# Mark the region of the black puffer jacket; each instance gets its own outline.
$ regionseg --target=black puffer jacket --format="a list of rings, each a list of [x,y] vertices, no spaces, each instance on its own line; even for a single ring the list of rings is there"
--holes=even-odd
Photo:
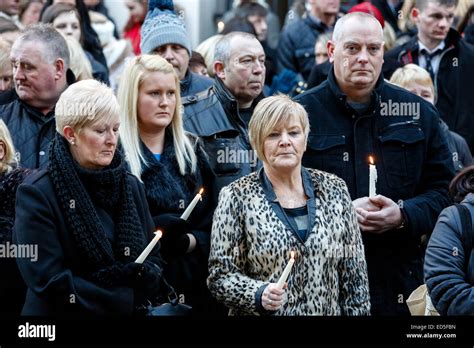
[[[474,100],[471,85],[474,78],[474,46],[466,43],[454,29],[451,28],[445,41],[446,47],[443,52],[438,72],[434,81],[437,92],[437,100],[436,105],[441,117],[446,123],[451,131],[458,133],[466,139],[472,153],[474,149]],[[385,78],[389,79],[396,69],[410,63],[418,64],[418,38],[414,37],[402,46],[392,49],[385,55],[383,69]]]
[[[215,176],[214,185],[215,201],[221,188],[235,180],[254,171],[258,165],[256,154],[252,149],[249,140],[247,127],[239,115],[238,103],[220,79],[216,76],[214,85],[199,94],[183,98],[184,113],[183,122],[186,130],[201,137],[213,171]],[[264,96],[260,95],[253,101],[252,110]]]
[[[0,117],[6,124],[11,134],[19,161],[21,167],[28,168],[39,168],[43,169],[47,166],[48,160],[48,147],[55,134],[55,127],[54,110],[45,115],[34,108],[22,102],[14,90],[0,94]]]

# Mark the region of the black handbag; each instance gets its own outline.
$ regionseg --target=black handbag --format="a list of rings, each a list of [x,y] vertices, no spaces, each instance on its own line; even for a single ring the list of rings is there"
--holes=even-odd
[[[154,305],[150,304],[146,307],[146,316],[187,316],[191,315],[192,307],[186,304],[180,303],[177,295],[173,287],[167,283],[163,277],[162,279],[164,284],[167,289],[167,298],[169,302],[158,305]]]

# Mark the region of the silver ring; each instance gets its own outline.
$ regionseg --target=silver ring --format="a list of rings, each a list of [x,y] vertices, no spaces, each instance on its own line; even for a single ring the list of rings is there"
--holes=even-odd
[[[268,304],[271,304],[272,302],[272,300],[270,299],[268,299]]]

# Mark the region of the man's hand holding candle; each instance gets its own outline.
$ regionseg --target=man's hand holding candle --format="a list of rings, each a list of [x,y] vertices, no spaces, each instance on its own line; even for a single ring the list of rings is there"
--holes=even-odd
[[[374,233],[382,233],[389,230],[395,229],[400,227],[404,221],[402,212],[398,204],[392,200],[382,195],[378,195],[370,198],[366,197],[353,201],[356,210],[359,226],[362,231]]]

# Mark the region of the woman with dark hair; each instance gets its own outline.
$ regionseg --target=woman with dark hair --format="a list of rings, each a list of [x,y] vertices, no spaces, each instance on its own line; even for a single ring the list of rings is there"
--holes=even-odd
[[[44,13],[48,8],[54,4],[70,4],[75,3],[75,8],[77,11],[81,29],[81,44],[88,55],[93,57],[94,60],[102,66],[101,75],[98,79],[108,84],[109,82],[107,62],[102,50],[97,33],[92,28],[90,19],[87,8],[83,1],[84,0],[74,0],[70,1],[60,0],[47,0],[42,11],[41,16],[42,22],[47,23],[51,21],[45,22],[43,19]],[[98,78],[94,75],[96,79]]]
[[[472,228],[474,215],[474,164],[461,171],[451,182],[449,192],[454,201],[463,207],[451,206],[443,210],[440,215],[427,247],[424,267],[425,281],[433,304],[441,315],[474,315],[474,255],[472,251],[474,232]],[[467,208],[469,213],[464,220],[460,215],[461,210]]]
[[[16,260],[28,288],[22,315],[58,316],[125,315],[137,314],[136,309],[156,300],[160,293],[162,279],[161,258],[157,248],[141,263],[134,262],[151,240],[154,226],[148,207],[142,185],[127,170],[124,156],[118,148],[118,136],[120,107],[111,89],[95,80],[84,80],[73,84],[63,92],[55,107],[56,135],[51,143],[48,169],[29,176],[18,189],[13,239],[16,244],[26,246],[34,250]]]

